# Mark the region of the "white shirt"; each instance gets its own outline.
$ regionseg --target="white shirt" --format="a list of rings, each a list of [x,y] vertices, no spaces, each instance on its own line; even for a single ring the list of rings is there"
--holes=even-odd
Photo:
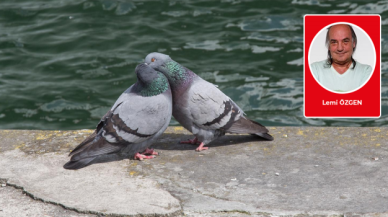
[[[316,80],[324,87],[332,91],[339,92],[348,92],[357,89],[363,85],[369,78],[372,73],[372,69],[370,65],[362,64],[356,61],[356,65],[353,70],[353,62],[348,70],[344,74],[340,74],[334,69],[332,65],[327,65],[325,60],[321,61],[311,64],[311,70]]]

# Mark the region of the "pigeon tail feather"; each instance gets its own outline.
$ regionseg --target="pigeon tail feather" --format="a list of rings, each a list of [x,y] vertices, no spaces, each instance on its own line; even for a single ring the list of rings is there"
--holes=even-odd
[[[108,142],[101,136],[94,133],[86,139],[70,153],[71,157],[70,161],[64,165],[64,169],[79,169],[87,166],[94,163],[104,162],[110,159],[109,155],[117,153],[123,148],[118,144],[113,144]]]
[[[72,156],[82,151],[83,150],[82,148],[86,145],[90,143],[95,139],[96,135],[96,131],[94,132],[92,132],[94,133],[90,135],[81,143],[73,150],[69,154],[69,156]]]
[[[91,164],[92,162],[96,157],[89,157],[91,158],[86,158],[75,161],[70,161],[66,163],[63,167],[65,168],[63,169],[75,170],[83,168]]]
[[[230,128],[226,129],[226,132],[230,133],[247,134],[251,134],[256,135],[270,141],[274,139],[269,133],[268,135],[268,129],[259,123],[251,120],[244,117],[241,117],[240,119],[233,123],[233,124]]]
[[[270,141],[274,140],[274,139],[270,134],[266,133],[255,133],[257,134],[253,134],[251,135],[255,135]]]

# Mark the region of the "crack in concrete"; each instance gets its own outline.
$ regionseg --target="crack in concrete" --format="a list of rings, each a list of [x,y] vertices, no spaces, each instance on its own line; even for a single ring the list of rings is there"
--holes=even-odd
[[[166,214],[141,214],[129,215],[110,213],[105,213],[94,211],[86,210],[82,210],[67,206],[63,204],[54,201],[46,200],[42,198],[38,197],[33,194],[29,192],[22,186],[8,182],[8,178],[1,178],[0,176],[0,184],[5,184],[16,189],[22,190],[23,193],[34,200],[62,207],[63,209],[74,211],[81,214],[91,214],[99,216],[103,216],[122,217],[170,217],[181,216],[183,213],[182,206],[180,202],[180,210],[178,210],[172,213]],[[176,200],[180,201],[177,197]]]

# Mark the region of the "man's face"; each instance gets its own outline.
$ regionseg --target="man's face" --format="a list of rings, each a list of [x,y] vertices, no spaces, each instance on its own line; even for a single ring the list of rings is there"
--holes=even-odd
[[[355,46],[355,44],[352,39],[350,27],[348,25],[340,24],[338,25],[332,26],[329,31],[329,50],[331,54],[333,61],[333,63],[336,63],[341,65],[349,63],[351,61],[351,57],[353,53],[353,49]]]

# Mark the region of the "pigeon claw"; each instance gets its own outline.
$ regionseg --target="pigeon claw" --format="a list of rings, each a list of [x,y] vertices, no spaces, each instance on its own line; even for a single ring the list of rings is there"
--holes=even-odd
[[[145,155],[159,155],[158,152],[155,152],[154,149],[150,149],[148,148],[143,152],[140,154]]]
[[[196,150],[197,151],[199,152],[203,150],[208,150],[208,147],[204,147],[204,145],[205,145],[202,141]]]
[[[152,159],[155,157],[153,155],[149,156],[137,153],[136,153],[134,157],[135,160],[139,160],[142,161],[144,159]]]
[[[190,140],[190,139],[187,141],[180,141],[180,144],[190,144],[195,145],[199,143],[198,139],[197,138],[196,136],[195,138]]]

